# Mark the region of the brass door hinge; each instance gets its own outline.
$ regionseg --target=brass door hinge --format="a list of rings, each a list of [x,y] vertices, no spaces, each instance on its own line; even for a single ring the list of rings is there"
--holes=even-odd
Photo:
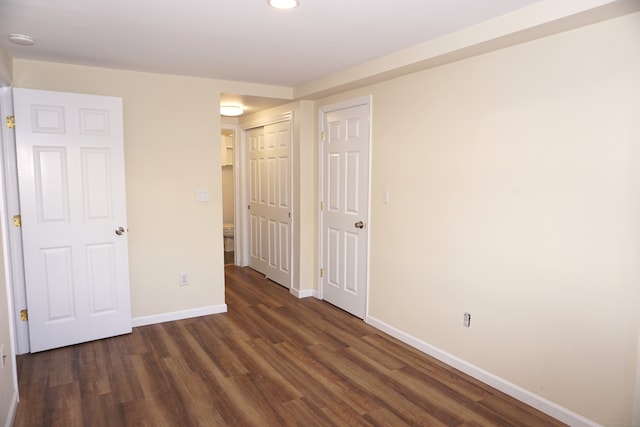
[[[324,270],[322,267],[320,270],[320,277],[323,278],[324,276]]]
[[[7,116],[6,119],[6,124],[7,128],[12,129],[16,128],[15,127],[15,117],[13,116]]]
[[[21,215],[18,214],[13,216],[13,223],[15,227],[21,227],[22,225],[21,219]]]
[[[323,211],[324,209],[324,203],[322,200],[320,203],[320,210]]]
[[[321,133],[321,141],[324,142],[325,140],[325,133],[323,130]]]
[[[20,311],[20,320],[23,321],[28,321],[28,310],[26,309],[24,309]]]

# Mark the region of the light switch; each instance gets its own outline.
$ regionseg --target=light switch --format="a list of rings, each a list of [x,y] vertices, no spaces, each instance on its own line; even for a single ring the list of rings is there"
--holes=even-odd
[[[205,202],[209,201],[209,193],[207,189],[198,189],[196,193],[196,201],[199,202]]]
[[[383,195],[382,200],[383,198],[383,204],[388,204],[389,202],[389,190],[385,190],[384,192],[383,190]]]

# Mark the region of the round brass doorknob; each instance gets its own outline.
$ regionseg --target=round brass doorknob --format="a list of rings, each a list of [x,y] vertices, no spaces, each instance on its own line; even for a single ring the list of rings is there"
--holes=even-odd
[[[364,227],[364,225],[363,221],[359,221],[354,224],[356,228],[361,229],[365,228]]]
[[[119,235],[123,235],[125,233],[125,229],[122,227],[118,227],[115,231],[116,234]]]

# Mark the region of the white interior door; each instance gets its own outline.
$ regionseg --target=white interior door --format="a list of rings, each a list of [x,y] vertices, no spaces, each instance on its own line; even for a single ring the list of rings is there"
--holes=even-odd
[[[323,299],[360,318],[365,317],[368,279],[368,261],[369,169],[370,131],[370,106],[368,100],[359,102],[322,108],[322,136],[322,224],[322,275],[321,282]]]
[[[22,89],[14,89],[14,112],[16,119],[16,139],[26,290],[29,318],[30,347],[34,352],[131,332],[130,296],[129,288],[124,170],[122,102],[119,98]]]
[[[291,140],[290,121],[285,121],[247,131],[249,166],[249,209],[250,247],[249,266],[262,273],[270,279],[288,288],[291,286],[291,158],[290,150]]]

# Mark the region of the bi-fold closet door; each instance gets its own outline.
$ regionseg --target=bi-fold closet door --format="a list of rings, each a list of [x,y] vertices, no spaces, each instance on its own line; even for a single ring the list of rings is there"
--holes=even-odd
[[[291,288],[291,127],[290,120],[247,130],[249,187],[249,219],[250,237],[249,266],[262,273],[267,277],[287,288]]]

